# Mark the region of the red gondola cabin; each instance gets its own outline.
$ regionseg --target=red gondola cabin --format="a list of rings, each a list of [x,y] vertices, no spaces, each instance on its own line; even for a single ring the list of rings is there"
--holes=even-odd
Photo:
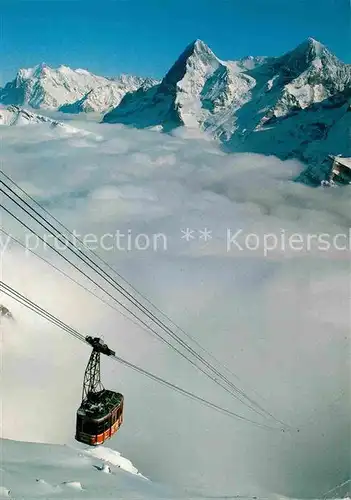
[[[123,414],[124,398],[122,394],[104,389],[100,380],[100,353],[110,356],[115,354],[98,338],[86,337],[86,340],[93,348],[85,373],[83,388],[83,395],[81,404],[77,412],[76,429],[75,440],[91,446],[101,445],[115,434],[123,423]]]

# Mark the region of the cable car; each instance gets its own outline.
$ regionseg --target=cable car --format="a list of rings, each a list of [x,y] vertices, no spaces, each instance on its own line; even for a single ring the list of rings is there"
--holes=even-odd
[[[87,336],[86,340],[93,348],[90,358],[85,371],[83,386],[82,401],[77,413],[76,424],[76,432],[75,439],[80,442],[93,446],[101,445],[118,431],[123,422],[123,414],[124,398],[122,394],[107,390],[102,386],[100,375],[100,353],[111,356],[116,354],[99,338]]]

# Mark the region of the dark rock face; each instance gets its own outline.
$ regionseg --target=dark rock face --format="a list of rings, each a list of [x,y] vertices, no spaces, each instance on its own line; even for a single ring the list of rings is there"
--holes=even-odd
[[[14,320],[14,318],[12,314],[9,310],[8,308],[1,304],[0,305],[0,318],[7,318],[11,320]]]

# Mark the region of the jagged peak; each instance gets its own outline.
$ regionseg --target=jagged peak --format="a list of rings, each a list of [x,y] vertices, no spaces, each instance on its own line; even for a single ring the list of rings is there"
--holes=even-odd
[[[295,48],[288,53],[292,55],[297,55],[302,54],[306,55],[309,60],[315,59],[316,57],[320,57],[323,55],[333,55],[329,51],[325,45],[313,38],[309,37]]]
[[[196,39],[192,44],[194,48],[194,51],[201,52],[212,52],[211,50],[206,43],[199,39]]]
[[[91,75],[91,73],[87,70],[79,68],[80,69],[73,69],[68,66],[62,64],[57,67],[52,67],[45,63],[46,62],[42,62],[30,68],[23,68],[18,71],[17,76],[18,78],[23,79],[39,78],[44,75],[52,73],[66,74],[70,74]]]
[[[183,54],[190,56],[194,54],[201,57],[202,56],[208,57],[209,56],[214,58],[217,59],[217,58],[213,52],[205,42],[200,39],[196,39],[188,45],[184,51]]]
[[[321,45],[319,41],[318,41],[312,37],[308,37],[307,39],[308,40],[306,41],[312,45]]]
[[[69,72],[76,71],[80,72],[83,70],[79,69],[81,70],[73,70],[68,66],[64,65],[60,65],[57,69],[57,71],[62,72]]]
[[[42,62],[38,64],[32,68],[34,72],[35,71],[51,68],[44,62]]]
[[[162,82],[169,84],[173,84],[182,79],[187,70],[188,62],[191,58],[193,65],[198,63],[218,67],[221,63],[221,62],[207,45],[201,39],[197,39],[189,44],[168,72]]]
[[[322,43],[311,37],[309,37],[306,41],[301,44],[302,48],[304,46],[310,50],[312,50],[317,57],[320,53],[321,53],[328,50],[327,49],[326,46],[322,44]]]
[[[27,68],[22,68],[18,71],[17,75],[18,77],[27,79],[40,76],[44,70],[52,69],[44,62],[41,62],[33,67]]]
[[[297,47],[280,57],[273,59],[273,69],[285,72],[286,76],[293,78],[303,73],[311,67],[321,63],[325,67],[332,67],[341,63],[336,56],[331,53],[323,44],[311,37],[310,37],[297,46]]]

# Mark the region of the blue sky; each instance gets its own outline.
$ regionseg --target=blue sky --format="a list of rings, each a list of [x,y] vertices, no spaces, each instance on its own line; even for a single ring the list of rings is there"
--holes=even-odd
[[[221,59],[233,59],[248,55],[278,55],[294,47],[310,35],[326,45],[339,57],[346,62],[350,62],[349,0],[99,0],[0,0],[2,58],[0,65],[0,83],[12,79],[18,67],[29,67],[41,62],[56,66],[61,64],[88,69],[99,74],[114,75],[124,72],[159,77],[163,75],[188,43],[197,38],[204,40]]]

